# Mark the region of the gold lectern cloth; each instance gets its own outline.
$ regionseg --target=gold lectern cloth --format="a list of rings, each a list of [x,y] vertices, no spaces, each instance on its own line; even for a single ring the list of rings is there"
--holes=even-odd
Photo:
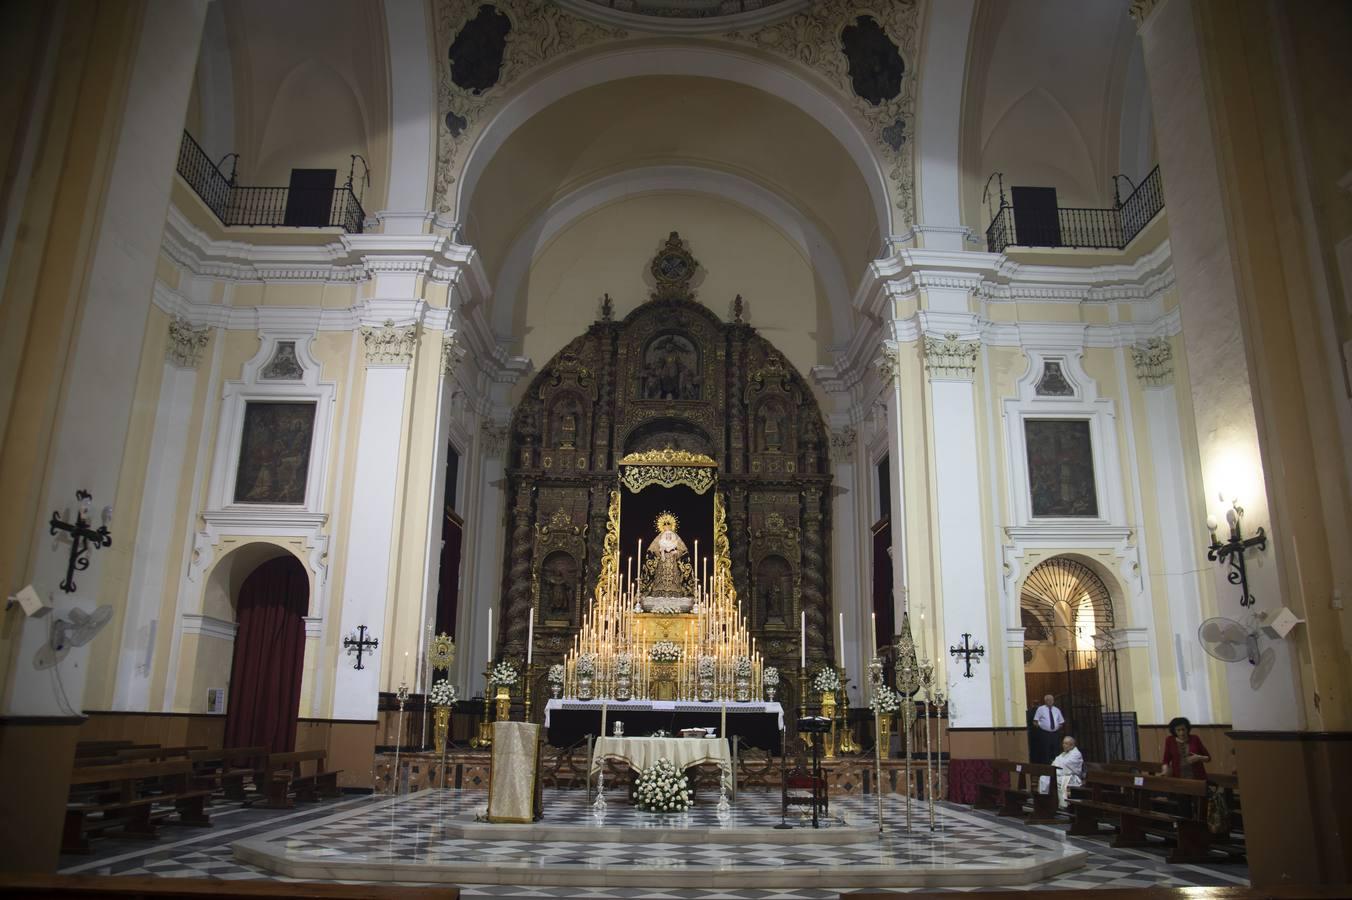
[[[505,823],[531,823],[534,819],[534,805],[539,758],[540,728],[538,724],[509,721],[498,721],[493,724],[493,737],[487,818],[490,822]]]

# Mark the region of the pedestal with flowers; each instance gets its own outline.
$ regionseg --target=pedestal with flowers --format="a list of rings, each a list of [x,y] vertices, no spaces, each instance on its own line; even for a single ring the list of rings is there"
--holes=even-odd
[[[438,755],[444,754],[446,749],[452,707],[457,697],[457,690],[448,679],[442,679],[435,682],[427,695],[427,699],[433,710],[434,738],[434,752]]]
[[[495,691],[496,719],[502,721],[510,720],[511,688],[519,682],[520,676],[514,664],[509,661],[501,661],[494,666],[490,679]]]

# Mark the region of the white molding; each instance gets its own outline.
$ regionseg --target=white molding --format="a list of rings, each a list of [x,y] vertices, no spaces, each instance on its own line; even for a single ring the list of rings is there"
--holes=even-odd
[[[227,641],[233,642],[237,634],[238,624],[208,615],[191,613],[183,613],[182,618],[182,625],[181,634],[185,636],[196,634]]]
[[[1047,349],[1025,348],[1029,365],[1016,386],[1016,396],[1002,401],[1006,440],[1006,469],[1008,473],[1013,525],[1023,527],[1065,526],[1072,529],[1094,525],[1126,527],[1126,509],[1122,490],[1115,402],[1098,397],[1096,384],[1085,372],[1081,364],[1082,350],[1077,346],[1061,346]],[[1094,466],[1097,514],[1091,517],[1034,517],[1032,512],[1024,424],[1026,419],[1058,419],[1088,421]],[[1038,396],[1034,389],[1047,360],[1061,361],[1063,375],[1076,391],[1071,397]]]
[[[788,0],[758,9],[723,15],[700,17],[671,17],[649,16],[621,11],[586,0],[556,0],[559,6],[582,18],[633,32],[672,36],[713,36],[735,31],[752,31],[784,19],[808,7],[814,0]]]

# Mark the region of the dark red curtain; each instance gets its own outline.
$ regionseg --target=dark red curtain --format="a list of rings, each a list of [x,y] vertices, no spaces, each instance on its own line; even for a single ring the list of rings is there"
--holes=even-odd
[[[238,629],[235,640],[224,739],[225,747],[265,746],[271,752],[290,752],[295,746],[305,643],[304,616],[308,610],[308,577],[302,564],[289,554],[263,563],[244,580],[237,602]]]

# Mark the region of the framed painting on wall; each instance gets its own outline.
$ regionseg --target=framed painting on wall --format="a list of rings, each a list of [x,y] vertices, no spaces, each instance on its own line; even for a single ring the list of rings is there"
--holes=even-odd
[[[1031,419],[1024,419],[1026,448],[1032,512],[1033,517],[1097,517],[1099,512],[1089,420],[1080,419]]]
[[[314,402],[263,402],[249,401],[246,405],[234,491],[234,503],[304,504],[310,461],[316,406]]]

